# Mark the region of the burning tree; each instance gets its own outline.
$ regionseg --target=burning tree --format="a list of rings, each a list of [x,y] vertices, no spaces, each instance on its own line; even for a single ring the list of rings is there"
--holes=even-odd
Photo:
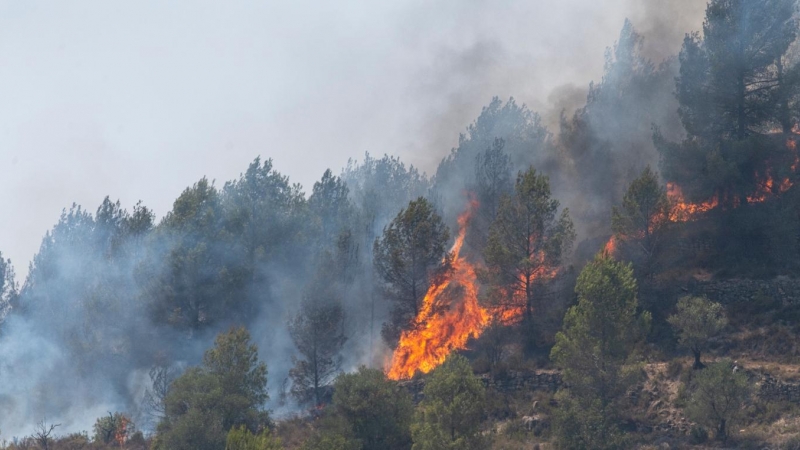
[[[785,67],[787,50],[797,35],[796,4],[795,0],[712,0],[708,5],[702,35],[695,33],[686,37],[680,56],[680,73],[676,84],[680,116],[688,137],[681,143],[669,143],[656,134],[656,143],[663,156],[663,172],[670,181],[677,182],[692,201],[716,197],[722,204],[731,207],[763,198],[765,188],[775,194],[783,184],[770,181],[775,175],[768,172],[778,169],[788,153],[785,137],[775,140],[770,137],[779,129],[786,135],[792,130],[791,118],[786,116],[789,92],[796,90],[798,78],[789,74],[797,71],[799,67]]]
[[[449,237],[449,232],[442,219],[435,211],[433,205],[426,199],[421,197],[411,202],[400,212],[384,230],[381,238],[376,240],[373,247],[375,268],[385,286],[386,295],[394,302],[391,322],[386,324],[383,333],[386,340],[391,344],[395,344],[402,330],[412,326],[422,307],[423,298],[434,280],[450,270],[452,259],[445,247]]]
[[[94,425],[94,441],[99,443],[108,444],[115,444],[121,448],[129,438],[135,431],[134,425],[128,417],[118,412],[113,414],[109,411],[108,416],[98,418]]]
[[[461,253],[470,220],[478,206],[477,201],[471,201],[467,210],[458,217],[459,232],[450,253],[452,270],[447,272],[430,286],[423,298],[421,308],[414,321],[419,326],[403,331],[388,370],[388,377],[392,379],[410,378],[419,370],[426,374],[445,361],[452,351],[465,348],[469,339],[480,335],[491,320],[491,313],[479,305],[477,296],[478,288],[475,268]]]
[[[536,288],[543,280],[552,276],[561,264],[563,256],[568,253],[575,238],[575,231],[567,209],[558,214],[559,201],[552,199],[548,177],[537,173],[535,169],[531,168],[518,176],[513,197],[505,196],[501,201],[496,218],[490,229],[489,241],[484,251],[486,270],[481,272],[481,278],[489,287],[490,306],[500,309],[504,317],[516,317],[521,312],[527,320],[531,319],[536,305]]]
[[[657,174],[648,166],[637,179],[632,182],[624,196],[621,207],[614,207],[612,214],[612,228],[615,236],[619,241],[635,243],[640,251],[644,254],[645,263],[648,264],[657,248],[661,232],[669,220],[670,207],[666,191],[659,183]]]

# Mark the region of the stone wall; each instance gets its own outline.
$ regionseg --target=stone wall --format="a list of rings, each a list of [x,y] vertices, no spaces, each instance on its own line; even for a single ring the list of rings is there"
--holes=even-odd
[[[759,374],[758,387],[757,393],[762,399],[770,401],[787,401],[793,403],[800,404],[800,384],[787,382],[778,379],[768,374]]]
[[[494,376],[486,375],[482,376],[482,380],[485,386],[501,392],[528,391],[537,391],[537,390],[554,392],[560,388],[562,384],[562,377],[560,373],[556,371],[542,371],[528,372],[511,371],[502,375]]]
[[[800,306],[800,280],[786,277],[778,277],[774,279],[767,280],[733,279],[703,282],[689,288],[691,293],[705,295],[715,301],[728,305],[739,302],[764,301],[764,300],[779,301],[782,306]]]

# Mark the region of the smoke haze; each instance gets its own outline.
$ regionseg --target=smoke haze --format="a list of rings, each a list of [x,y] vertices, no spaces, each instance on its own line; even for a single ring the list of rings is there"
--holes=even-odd
[[[602,76],[604,47],[612,45],[626,16],[646,37],[646,51],[657,60],[678,50],[684,32],[700,28],[704,1],[569,0],[561,2],[505,1],[384,2],[365,8],[361,2],[237,2],[223,8],[211,2],[141,2],[121,4],[93,1],[70,4],[59,2],[5,2],[0,13],[0,190],[0,205],[7,219],[0,222],[0,249],[13,261],[21,279],[44,233],[69,204],[97,205],[106,194],[128,206],[140,199],[162,216],[182,189],[204,175],[217,180],[233,179],[255,155],[274,158],[276,167],[308,189],[327,167],[335,170],[357,155],[390,153],[430,173],[492,96],[513,97],[542,114],[550,125],[563,108],[575,109],[589,81]]]
[[[218,182],[220,211],[237,204],[237,194],[224,181],[237,180],[257,155],[274,160],[273,168],[290,178],[276,191],[289,192],[289,183],[300,183],[307,197],[325,169],[338,170],[365,153],[398,155],[406,181],[387,189],[401,205],[427,191],[429,181],[405,170],[411,165],[431,175],[494,96],[510,99],[540,114],[542,123],[556,136],[563,111],[566,117],[585,105],[589,83],[604,76],[604,50],[614,44],[627,17],[645,38],[642,53],[657,63],[677,53],[684,33],[700,28],[705,1],[612,0],[518,1],[445,1],[434,3],[410,0],[364,6],[363,2],[238,2],[222,8],[212,2],[144,2],[116,4],[105,2],[8,2],[0,6],[0,202],[5,218],[0,224],[0,250],[13,261],[21,283],[45,233],[58,221],[61,210],[77,202],[92,211],[108,195],[129,210],[139,200],[156,212],[156,224],[169,210],[180,193],[204,176]],[[139,300],[174,295],[140,283],[139,263],[165,260],[203,233],[173,217],[175,234],[159,233],[145,255],[134,240],[118,248],[109,243],[109,264],[82,266],[82,241],[54,251],[56,264],[30,286],[37,301],[4,324],[5,340],[0,343],[0,378],[11,380],[0,387],[0,428],[5,436],[26,434],[40,417],[55,411],[67,431],[88,429],[96,417],[138,402],[153,354],[164,353],[177,365],[195,364],[225,321],[203,334],[163,329],[147,320],[150,305]],[[302,296],[303,254],[288,262],[276,259],[258,266],[243,296],[251,305],[270,304],[270,311],[236,311],[251,321],[251,330],[270,369],[270,395],[276,400],[291,363],[293,347],[284,325]],[[373,175],[398,168],[397,160],[383,159],[350,166],[351,195],[357,207],[370,204]],[[371,359],[378,350],[364,338],[366,317],[353,317],[348,326],[348,368]],[[101,237],[118,229],[73,212],[61,217],[63,236],[52,233],[59,246],[77,230]],[[240,256],[248,251],[214,234],[218,248],[201,248],[211,262]],[[368,255],[375,235],[396,211],[376,211],[357,250]],[[129,289],[110,304],[93,277],[96,272]],[[88,365],[78,365],[65,355],[91,343],[99,357]],[[359,281],[349,288],[353,298],[368,299],[371,286]],[[460,195],[459,186],[439,180],[439,194]],[[158,266],[145,273],[148,281],[165,277],[166,268]],[[554,192],[574,194],[565,180],[554,180]],[[386,310],[370,311],[366,304],[349,304],[350,309],[379,316]],[[269,218],[276,230],[292,229],[291,223]],[[488,144],[477,139],[469,151],[483,151]],[[567,203],[581,205],[581,199],[567,199]],[[111,313],[115,321],[101,323]],[[61,339],[75,334],[75,342]]]

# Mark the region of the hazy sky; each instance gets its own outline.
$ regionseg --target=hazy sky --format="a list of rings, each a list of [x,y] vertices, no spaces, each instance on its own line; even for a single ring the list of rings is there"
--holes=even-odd
[[[700,28],[705,0],[514,0],[286,1],[68,1],[0,0],[0,252],[13,260],[19,275],[24,275],[44,233],[55,224],[62,209],[76,202],[93,212],[107,194],[128,208],[140,199],[161,217],[183,189],[205,175],[220,184],[239,175],[256,156],[274,159],[276,168],[307,188],[330,166],[337,174],[350,157],[361,158],[365,152],[394,154],[430,173],[457,140],[457,136],[494,96],[512,96],[551,117],[566,99],[580,99],[588,81],[601,77],[605,47],[613,44],[627,16],[649,38],[647,50],[658,59],[678,49],[684,32]]]

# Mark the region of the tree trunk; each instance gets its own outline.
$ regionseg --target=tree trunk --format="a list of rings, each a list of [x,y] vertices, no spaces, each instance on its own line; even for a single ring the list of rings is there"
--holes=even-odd
[[[701,352],[698,350],[694,350],[693,348],[694,360],[693,369],[695,370],[699,370],[704,368],[705,367],[701,361],[700,356],[701,358]]]
[[[778,104],[778,118],[784,134],[790,134],[792,129],[791,116],[788,99],[789,95],[787,91],[786,83],[784,77],[784,67],[782,57],[778,57],[776,63],[778,74],[777,73],[778,83],[778,93],[779,97]]]
[[[525,315],[526,320],[531,321],[533,316],[533,298],[532,285],[532,275],[526,275],[525,290],[526,298]]]
[[[726,428],[726,421],[725,419],[721,419],[717,429],[716,438],[721,441],[725,441],[727,437]]]

